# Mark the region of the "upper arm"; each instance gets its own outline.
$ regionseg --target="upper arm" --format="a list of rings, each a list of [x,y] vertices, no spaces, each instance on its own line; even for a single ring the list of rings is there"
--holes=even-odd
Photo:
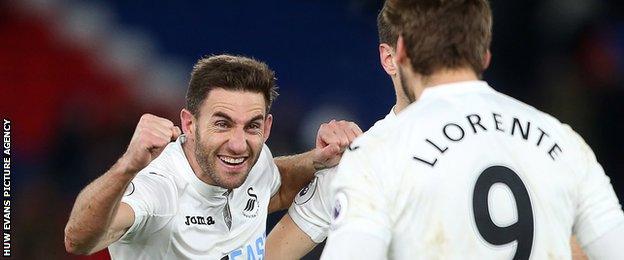
[[[266,248],[266,259],[270,260],[273,259],[299,259],[303,257],[316,246],[316,243],[304,232],[293,221],[289,214],[285,214],[283,218],[279,221],[267,237]]]
[[[358,249],[352,239],[360,239],[348,234],[358,234],[368,241],[377,241],[384,253],[391,240],[391,231],[390,208],[392,204],[387,198],[388,194],[387,189],[383,188],[383,180],[377,176],[384,174],[379,172],[378,154],[366,151],[365,147],[361,147],[359,150],[345,154],[340,164],[336,177],[331,185],[330,193],[333,199],[333,213],[328,242],[329,249],[342,250],[355,253]],[[343,245],[352,245],[344,249]],[[342,245],[337,247],[329,244]]]
[[[267,241],[268,255],[272,256],[276,259],[292,257],[297,259],[305,255],[327,237],[330,219],[330,206],[325,199],[328,195],[326,192],[328,188],[327,185],[336,172],[336,168],[330,168],[317,173],[315,178],[297,194],[287,213],[280,221],[270,233]]]
[[[584,247],[586,251],[588,256],[592,259],[602,259],[613,260],[624,259],[624,252],[621,248],[621,244],[624,239],[624,222],[618,226],[611,229],[604,234],[600,237]]]
[[[608,177],[601,166],[597,161],[595,156],[591,149],[577,134],[572,132],[576,139],[576,144],[580,151],[577,168],[580,172],[579,174],[577,206],[574,227],[574,231],[581,246],[587,245],[607,232],[618,225],[624,223],[624,215],[620,204]]]
[[[368,232],[365,232],[359,228],[355,230],[350,230],[347,232],[332,233],[322,254],[321,259],[387,259],[387,245],[385,240]]]
[[[337,171],[336,167],[323,170],[318,172],[313,180],[297,194],[288,211],[290,217],[294,223],[316,243],[320,243],[325,240],[329,231],[329,227],[331,219],[331,200],[328,191],[330,185]]]
[[[153,172],[147,171],[136,176],[131,183],[128,190],[122,198],[116,218],[119,217],[118,226],[111,235],[116,238],[127,242],[146,239],[156,232],[160,230],[168,223],[170,218],[175,214],[177,207],[177,190],[173,181],[161,174]],[[120,236],[116,236],[119,231],[119,227],[125,228]]]

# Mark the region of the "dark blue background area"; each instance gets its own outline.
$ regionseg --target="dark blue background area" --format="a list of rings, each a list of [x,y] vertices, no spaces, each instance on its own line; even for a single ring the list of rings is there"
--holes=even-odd
[[[136,27],[145,30],[155,37],[163,53],[183,58],[190,72],[193,63],[203,55],[225,53],[246,55],[265,61],[276,71],[281,95],[274,106],[276,115],[287,110],[281,104],[297,105],[303,110],[325,103],[332,104],[337,103],[358,113],[358,121],[366,128],[387,113],[393,103],[394,97],[391,83],[379,63],[377,46],[376,11],[363,12],[346,1],[242,1],[168,2],[156,4],[148,1],[111,1],[119,20],[124,26]]]

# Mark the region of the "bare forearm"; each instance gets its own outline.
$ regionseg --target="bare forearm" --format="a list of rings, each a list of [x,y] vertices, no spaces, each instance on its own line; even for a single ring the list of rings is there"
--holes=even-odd
[[[301,259],[317,245],[307,234],[300,229],[292,219],[289,214],[285,214],[283,218],[279,221],[267,237],[266,248],[266,260],[279,259]]]
[[[294,181],[292,182],[304,181],[306,184],[313,176],[319,166],[315,167],[312,159],[312,155],[313,151],[309,151],[304,153],[293,155],[276,157],[274,160],[281,174],[282,182],[287,181],[287,182]],[[286,180],[283,178],[287,178]]]
[[[312,151],[295,155],[279,157],[275,158],[275,162],[280,172],[281,180],[281,186],[278,194],[280,202],[278,203],[278,207],[274,208],[274,210],[281,210],[287,208],[291,203],[298,191],[311,181],[314,175],[317,170],[312,159]]]
[[[83,189],[78,196],[75,203],[65,230],[65,245],[68,252],[79,254],[85,254],[90,252],[106,234],[117,212],[121,198],[127,186],[135,175],[134,171],[128,173],[121,158],[111,169]]]

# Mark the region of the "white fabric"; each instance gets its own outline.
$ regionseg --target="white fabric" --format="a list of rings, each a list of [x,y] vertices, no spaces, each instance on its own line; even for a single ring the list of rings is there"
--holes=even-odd
[[[329,231],[329,227],[331,219],[331,215],[332,205],[329,192],[329,187],[338,168],[336,167],[316,172],[315,177],[308,186],[303,188],[297,195],[288,212],[294,223],[316,243],[320,243],[325,240]],[[395,112],[391,110],[383,119],[378,121],[367,131],[362,135],[375,135],[383,132],[383,129],[392,124],[396,118]]]
[[[624,240],[624,222],[618,226],[618,227],[608,231],[607,233],[594,241],[585,247],[584,246],[584,250],[588,256],[592,259],[611,260],[619,260],[624,259],[624,251],[621,247],[622,243]]]
[[[574,131],[554,118],[530,106],[495,91],[484,82],[474,81],[442,85],[426,89],[418,100],[399,115],[393,128],[381,135],[358,138],[353,145],[360,148],[345,153],[330,188],[330,196],[335,199],[333,215],[326,256],[334,256],[333,250],[342,250],[345,256],[363,249],[358,243],[358,234],[369,233],[387,244],[387,256],[391,259],[512,259],[516,254],[538,259],[568,259],[572,256],[569,243],[573,230],[582,245],[587,245],[624,221],[624,214],[607,176],[596,160],[591,150]],[[352,235],[340,235],[342,230],[360,230]],[[477,224],[477,218],[489,223],[491,218],[491,226]],[[500,238],[502,234],[512,236],[508,241]],[[515,226],[517,231],[506,229],[502,227]],[[351,246],[338,248],[333,243]]]
[[[258,161],[252,168],[246,181],[229,195],[229,205],[232,217],[231,231],[226,225],[223,212],[226,204],[225,189],[204,183],[195,176],[183,152],[180,137],[176,142],[169,144],[161,154],[134,178],[121,201],[131,206],[135,213],[135,222],[121,239],[109,246],[110,255],[114,259],[219,259],[228,255],[230,260],[241,259],[259,259],[264,257],[264,250],[267,209],[270,198],[280,186],[280,176],[268,146],[263,147]]]
[[[332,234],[329,238],[322,255],[320,259],[387,259],[388,240],[375,235],[370,232],[365,232],[357,228],[357,225],[350,225],[354,228],[348,228],[342,229]],[[357,244],[360,250],[340,250],[343,248],[353,247],[353,244]],[[368,225],[374,223],[360,223],[360,225]]]

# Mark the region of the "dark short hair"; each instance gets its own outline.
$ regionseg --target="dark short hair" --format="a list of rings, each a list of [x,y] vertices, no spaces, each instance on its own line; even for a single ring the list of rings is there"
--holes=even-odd
[[[383,44],[384,43],[389,45],[395,49],[397,43],[398,35],[397,29],[390,24],[387,20],[387,18],[383,15],[385,7],[385,5],[378,14],[377,19],[377,28],[378,32],[379,44]]]
[[[483,60],[490,45],[492,32],[492,15],[488,0],[387,0],[384,6],[383,14],[391,25],[398,29],[399,33],[404,39],[407,54],[411,61],[411,65],[416,73],[427,76],[440,69],[454,69],[462,67],[470,67],[478,74],[482,73],[485,69]]]
[[[263,94],[266,104],[266,112],[269,112],[272,102],[278,95],[277,90],[275,74],[265,63],[251,58],[241,56],[229,55],[213,55],[202,58],[194,65],[186,96],[186,107],[194,116],[199,116],[199,109],[211,90],[217,88],[228,90],[244,91]]]

